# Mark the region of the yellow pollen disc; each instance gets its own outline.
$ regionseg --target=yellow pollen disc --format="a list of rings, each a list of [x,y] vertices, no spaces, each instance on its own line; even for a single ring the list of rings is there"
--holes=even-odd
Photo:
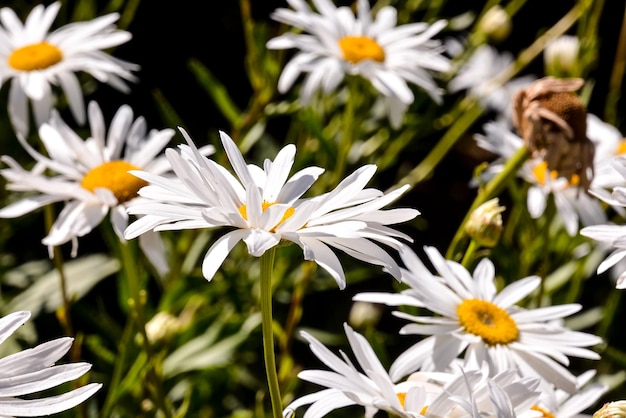
[[[149,183],[128,173],[129,170],[136,170],[140,169],[125,161],[116,160],[104,163],[90,170],[84,177],[81,183],[82,187],[92,192],[97,188],[105,188],[112,191],[119,203],[123,203],[136,197],[139,190]]]
[[[539,184],[544,185],[546,184],[546,173],[548,172],[547,167],[547,161],[542,161],[534,166],[532,170],[534,176]],[[557,172],[553,170],[549,172],[550,179],[555,180],[557,177]]]
[[[276,227],[292,216],[296,210],[292,207],[289,207],[285,212],[282,218],[278,223],[272,230],[272,233]],[[239,207],[238,209],[243,218],[247,220],[247,209],[245,204]],[[272,202],[262,201],[262,210],[264,211],[278,202]]]
[[[369,59],[378,62],[383,62],[385,59],[385,53],[382,47],[374,40],[372,38],[360,36],[347,36],[339,40],[339,45],[343,53],[344,59],[349,62],[355,64],[361,61]]]
[[[543,413],[542,418],[556,418],[554,415],[545,409],[536,405],[534,405],[529,409]]]
[[[457,309],[457,313],[460,322],[464,327],[467,332],[481,337],[487,345],[508,344],[517,340],[519,335],[519,332],[515,322],[505,310],[487,301],[476,299],[469,299],[462,302]]]
[[[397,393],[396,395],[403,409],[406,409],[405,402],[406,397],[406,393],[399,392],[401,393]],[[427,411],[428,407],[429,406],[424,406],[419,413],[421,415],[425,415]]]
[[[8,59],[9,66],[16,70],[25,71],[29,71],[42,70],[56,64],[62,60],[62,52],[55,46],[45,42],[32,44],[17,49],[12,52]]]
[[[616,151],[616,154],[620,155],[625,154],[626,154],[626,139],[623,139],[619,141]]]
[[[548,173],[546,161],[542,161],[534,166],[532,170],[533,174],[537,181],[541,185],[546,185],[546,173]],[[578,186],[580,182],[580,176],[574,173],[568,181],[569,186]],[[555,180],[560,177],[559,172],[555,170],[549,170],[549,176],[551,180]]]
[[[397,397],[399,401],[403,408],[405,408],[405,403],[406,393],[397,393]]]

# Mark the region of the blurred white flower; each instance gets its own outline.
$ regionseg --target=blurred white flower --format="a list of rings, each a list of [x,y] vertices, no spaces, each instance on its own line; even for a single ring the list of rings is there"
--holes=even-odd
[[[626,225],[619,225],[606,222],[607,223],[588,226],[580,230],[581,235],[591,238],[609,247],[613,250],[598,267],[596,272],[599,274],[603,273],[626,257]],[[626,208],[626,157],[617,157],[611,161],[614,168],[623,178],[622,185],[614,186],[611,194],[595,193],[602,200],[614,207],[619,207]],[[616,288],[621,289],[626,288],[626,271],[619,274],[616,284]]]
[[[603,121],[595,115],[589,113],[587,119],[587,134],[590,140],[594,143],[595,150],[594,178],[591,189],[594,194],[599,195],[608,196],[605,189],[624,184],[624,178],[614,166],[613,161],[615,158],[626,155],[626,139],[616,127]]]
[[[432,275],[416,254],[406,248],[400,253],[407,269],[403,269],[402,281],[411,287],[418,300],[425,308],[433,312],[437,316],[417,316],[398,311],[393,315],[414,322],[401,328],[400,334],[430,335],[409,348],[394,361],[390,369],[390,376],[395,381],[417,370],[428,371],[449,371],[451,366],[463,352],[463,368],[469,370],[486,366],[493,375],[513,368],[521,376],[538,377],[569,393],[573,393],[577,388],[576,378],[565,366],[569,364],[568,355],[590,359],[600,359],[598,354],[585,348],[600,343],[601,339],[595,335],[572,331],[560,325],[562,319],[581,310],[581,304],[570,304],[531,309],[524,309],[514,304],[531,294],[539,285],[542,280],[535,275],[516,280],[497,293],[495,282],[495,267],[489,259],[481,259],[472,275],[459,263],[447,260],[433,247],[425,247],[426,254],[439,275]],[[379,294],[379,302],[389,304],[396,301],[393,293],[389,299]],[[356,295],[353,300],[361,300],[360,295]]]
[[[167,178],[141,171],[132,171],[135,176],[151,184],[138,193],[146,200],[129,208],[129,213],[143,215],[126,229],[126,238],[131,239],[150,231],[175,230],[220,227],[235,227],[223,235],[207,251],[202,266],[204,277],[211,280],[233,247],[240,241],[244,241],[251,255],[258,257],[284,240],[296,243],[303,249],[305,259],[314,261],[329,272],[342,289],[346,285],[343,269],[338,258],[329,247],[335,247],[360,260],[380,266],[398,279],[401,272],[395,260],[376,243],[383,243],[399,251],[404,244],[395,238],[411,241],[410,237],[386,226],[412,219],[420,213],[413,209],[396,209],[385,211],[380,209],[401,196],[408,186],[386,194],[376,189],[363,189],[376,171],[376,166],[370,165],[362,167],[346,178],[331,192],[308,199],[301,198],[324,170],[318,167],[307,167],[288,178],[294,161],[296,149],[291,143],[280,150],[274,161],[266,160],[262,168],[253,164],[247,164],[237,146],[229,136],[220,131],[221,141],[237,177],[218,164],[200,154],[189,136],[182,129],[188,145],[180,145],[180,153],[173,149],[166,150],[166,155],[172,166],[177,178]]]
[[[86,72],[100,82],[109,84],[119,90],[126,92],[128,88],[123,80],[133,81],[137,79],[131,72],[138,70],[138,66],[112,57],[103,50],[120,45],[131,39],[131,33],[116,29],[114,22],[118,20],[120,14],[112,13],[84,22],[72,22],[51,32],[49,30],[61,6],[61,2],[55,2],[46,7],[40,4],[34,7],[23,24],[13,10],[7,7],[0,9],[0,86],[11,79],[9,95],[8,111],[14,130],[24,136],[28,134],[30,121],[28,104],[30,100],[37,127],[48,120],[55,100],[53,87],[59,86],[63,91],[75,120],[82,125],[85,121],[85,108],[77,73]]]
[[[160,174],[171,169],[164,156],[157,157],[175,134],[172,129],[147,131],[145,119],[141,116],[134,120],[132,108],[125,105],[119,108],[112,120],[107,132],[102,112],[96,102],[89,102],[90,137],[84,140],[63,122],[57,112],[53,112],[52,119],[40,127],[39,134],[48,156],[42,155],[25,142],[20,141],[37,163],[31,171],[24,170],[11,156],[3,156],[1,160],[10,167],[0,170],[0,174],[8,181],[7,189],[25,193],[26,197],[1,209],[0,218],[11,218],[18,217],[54,202],[65,202],[65,206],[58,216],[47,236],[41,241],[47,246],[58,246],[71,241],[73,245],[72,256],[76,255],[78,243],[77,238],[89,233],[110,213],[111,224],[119,238],[123,240],[123,233],[128,223],[126,208],[137,201],[137,191],[147,183],[128,173],[129,170],[140,169]],[[160,238],[155,234],[142,239],[141,245],[144,251],[154,265],[163,273],[167,268]],[[54,174],[49,176],[47,169]]]
[[[574,176],[570,179],[562,178],[556,170],[549,171],[546,163],[541,157],[527,160],[517,174],[530,184],[527,196],[527,208],[532,218],[536,219],[542,216],[547,205],[550,195],[554,196],[554,202],[559,216],[563,223],[565,230],[572,236],[577,235],[581,224],[585,226],[605,222],[606,214],[599,201],[578,187],[578,179]],[[490,122],[484,125],[485,135],[474,135],[477,145],[499,156],[482,172],[480,181],[487,181],[500,172],[508,159],[516,153],[519,148],[525,146],[523,139],[514,133],[506,125]],[[596,154],[594,160],[594,166],[601,159],[602,155]],[[592,181],[592,187],[596,180],[595,176]],[[478,180],[474,179],[474,186]]]
[[[482,103],[487,109],[499,112],[498,121],[510,123],[513,96],[521,89],[531,84],[537,78],[533,76],[525,76],[512,79],[500,86],[495,84],[496,77],[514,62],[513,55],[509,52],[500,52],[495,48],[489,45],[480,45],[461,66],[459,70],[448,84],[448,90],[452,93],[463,91],[467,91],[469,95]]]
[[[365,338],[344,323],[345,332],[360,371],[344,352],[339,358],[313,336],[305,332],[300,333],[309,343],[311,351],[331,370],[305,370],[297,374],[299,378],[328,388],[297,398],[284,408],[284,416],[291,417],[298,407],[311,404],[304,416],[311,417],[322,417],[334,410],[352,405],[359,405],[365,407],[365,416],[371,418],[379,411],[384,411],[394,416],[405,418],[429,417],[436,418],[475,417],[512,418],[529,410],[540,394],[533,390],[540,384],[538,379],[519,379],[510,371],[489,378],[482,370],[452,373],[415,373],[402,383],[394,384],[372,348]]]
[[[283,93],[289,90],[301,73],[307,74],[300,94],[303,104],[307,104],[315,92],[321,88],[326,94],[337,88],[346,75],[358,75],[369,80],[378,91],[388,99],[388,114],[393,127],[399,127],[407,108],[415,99],[409,83],[419,86],[437,102],[441,102],[442,91],[434,81],[431,72],[447,72],[450,67],[449,59],[443,56],[444,49],[441,42],[432,38],[446,26],[447,22],[440,20],[431,25],[422,22],[397,26],[397,10],[391,6],[383,6],[373,19],[368,0],[358,0],[356,17],[349,7],[336,7],[330,0],[313,0],[314,4],[319,13],[314,12],[303,0],[287,0],[292,9],[279,8],[272,14],[272,18],[303,31],[299,34],[287,33],[270,40],[266,46],[271,49],[299,49],[298,53],[286,64],[279,79],[278,90]]]
[[[575,393],[571,394],[561,390],[555,389],[552,385],[544,384],[539,387],[541,394],[538,402],[533,409],[543,412],[542,417],[575,418],[591,418],[591,415],[581,413],[592,406],[609,390],[608,386],[598,382],[590,382],[596,373],[595,370],[589,370],[577,377],[577,383],[578,389]]]
[[[0,359],[0,416],[31,417],[49,415],[68,410],[85,401],[101,388],[102,384],[92,383],[59,395],[38,398],[36,393],[50,389],[79,378],[90,370],[91,365],[87,363],[73,363],[61,365],[53,365],[66,354],[72,345],[73,338],[65,337],[49,341],[32,348],[13,354]],[[18,311],[0,318],[0,343],[3,342],[30,318],[30,313],[26,311]],[[22,397],[27,395],[28,399],[22,399]]]

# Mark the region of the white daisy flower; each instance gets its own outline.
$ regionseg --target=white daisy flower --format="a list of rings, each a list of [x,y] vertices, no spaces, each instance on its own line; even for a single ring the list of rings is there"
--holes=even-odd
[[[53,365],[66,354],[72,345],[73,339],[68,337],[56,339],[5,357],[0,360],[0,416],[27,417],[45,416],[68,410],[85,401],[101,388],[102,384],[92,383],[59,395],[38,398],[35,394],[74,380],[82,376],[90,370],[91,365],[87,363],[73,363],[61,365]],[[30,312],[18,311],[0,318],[0,343],[3,342],[30,318]],[[21,399],[25,395],[29,399]]]
[[[517,174],[531,185],[527,195],[527,208],[532,218],[537,219],[543,215],[550,195],[553,196],[558,215],[563,223],[565,229],[572,237],[578,233],[580,224],[585,226],[605,222],[606,214],[599,201],[582,190],[578,186],[579,179],[574,175],[571,179],[559,176],[559,172],[548,170],[547,163],[540,158],[528,159]],[[482,173],[482,181],[487,181],[500,171],[508,159],[520,148],[525,146],[523,139],[514,133],[506,125],[490,122],[484,125],[485,135],[476,135],[475,139],[479,146],[500,156]],[[596,154],[594,165],[602,156]],[[593,187],[596,178],[591,181]],[[472,184],[477,184],[475,179]]]
[[[419,302],[438,316],[416,316],[394,311],[395,316],[414,322],[401,328],[400,334],[430,335],[408,349],[395,360],[390,369],[390,376],[395,381],[417,370],[428,371],[445,371],[463,354],[463,367],[467,369],[480,368],[486,362],[492,375],[513,368],[522,376],[539,377],[570,393],[576,390],[576,379],[564,366],[569,365],[569,356],[598,360],[599,354],[585,348],[600,343],[601,339],[594,335],[569,330],[561,325],[562,319],[580,310],[582,305],[570,304],[533,309],[524,309],[515,304],[530,294],[539,286],[541,279],[534,275],[515,281],[497,293],[495,282],[495,269],[493,263],[486,258],[481,260],[472,275],[460,264],[446,259],[433,247],[425,247],[426,254],[440,276],[431,274],[416,254],[406,248],[400,254],[407,268],[403,270],[402,280],[413,289]],[[396,300],[381,297],[378,302],[390,304]],[[357,294],[353,300],[362,300]]]
[[[372,417],[380,410],[401,418],[430,417],[436,418],[471,417],[512,417],[529,410],[540,394],[534,390],[539,384],[539,379],[516,379],[511,371],[488,379],[483,372],[476,370],[460,373],[415,373],[402,383],[395,385],[366,339],[344,323],[345,333],[360,370],[354,364],[344,352],[339,358],[313,336],[305,332],[300,333],[309,343],[311,351],[331,370],[306,370],[299,373],[299,378],[328,388],[297,398],[284,408],[284,416],[291,417],[299,407],[310,404],[305,417],[322,417],[334,410],[353,405],[364,406],[366,418]]]
[[[411,241],[410,237],[386,226],[412,219],[420,213],[413,209],[396,209],[382,212],[381,208],[399,198],[408,186],[387,194],[375,189],[363,189],[377,169],[374,165],[364,166],[342,181],[332,192],[309,199],[301,198],[324,170],[318,167],[305,168],[289,178],[289,173],[294,162],[296,147],[291,144],[281,149],[274,161],[266,160],[262,168],[246,162],[236,145],[228,135],[220,131],[221,141],[237,177],[221,166],[199,154],[189,136],[181,130],[189,145],[180,145],[180,153],[173,149],[166,150],[166,154],[178,179],[164,178],[154,174],[139,172],[131,172],[151,185],[140,190],[140,195],[147,200],[128,209],[131,214],[144,215],[128,227],[125,238],[130,239],[149,231],[176,230],[195,228],[232,227],[236,229],[221,236],[208,250],[201,265],[204,276],[210,281],[234,246],[240,241],[244,241],[250,254],[257,257],[283,240],[294,242],[303,249],[305,259],[314,261],[329,272],[341,288],[345,288],[345,278],[339,259],[329,247],[335,247],[360,260],[381,266],[398,279],[401,272],[395,260],[376,243],[383,243],[397,250],[406,245],[395,238]]]
[[[588,114],[587,123],[587,134],[590,140],[594,143],[595,151],[594,178],[591,188],[591,192],[597,196],[608,197],[609,193],[606,189],[624,184],[624,178],[614,166],[613,160],[626,155],[626,139],[616,127],[603,121],[597,116],[592,114]],[[619,210],[620,206],[615,208]]]
[[[330,0],[312,0],[319,13],[314,12],[304,0],[286,0],[293,9],[279,8],[272,15],[273,19],[302,30],[302,34],[288,33],[272,39],[266,44],[269,49],[288,49],[295,48],[300,50],[285,66],[278,82],[278,90],[283,93],[290,89],[300,74],[305,73],[306,77],[301,92],[301,99],[304,104],[308,103],[315,91],[322,89],[326,94],[337,88],[346,75],[358,75],[369,80],[378,91],[388,99],[390,120],[395,127],[399,126],[407,108],[414,100],[414,95],[408,83],[418,85],[437,102],[441,102],[442,91],[434,81],[430,71],[445,72],[450,68],[449,58],[443,56],[444,49],[441,42],[432,38],[446,26],[447,22],[440,20],[431,25],[424,23],[397,25],[397,10],[390,6],[383,6],[373,19],[368,0],[358,0],[356,17],[349,7],[336,7]]]
[[[463,91],[467,91],[469,95],[480,101],[487,109],[499,112],[499,121],[506,121],[510,124],[511,116],[511,104],[513,97],[517,91],[530,85],[537,78],[533,76],[525,76],[512,79],[501,86],[494,86],[494,79],[514,62],[514,58],[512,54],[506,51],[501,53],[494,47],[486,44],[478,47],[467,60],[460,67],[453,78],[448,82],[447,90],[452,93]]]
[[[589,370],[577,377],[578,390],[573,394],[568,393],[564,391],[556,389],[551,385],[545,384],[540,387],[541,395],[537,404],[532,408],[543,413],[542,417],[575,418],[591,418],[591,415],[581,413],[583,412],[596,404],[599,399],[609,390],[608,386],[598,382],[590,382],[596,373],[595,370]]]
[[[624,186],[626,186],[626,140],[618,129],[595,116],[590,114],[588,118],[588,136],[594,142],[598,161],[595,165],[594,180],[589,191],[592,195],[610,205],[612,209],[622,217],[626,217],[626,199],[624,195]],[[610,269],[610,276],[615,282],[618,289],[626,288],[626,272],[622,272],[625,266],[626,245],[622,242],[626,234],[626,227],[610,223],[606,220],[581,229],[580,234],[595,240],[610,253],[602,263],[598,266],[597,273],[601,274]]]
[[[135,81],[135,76],[130,72],[138,70],[139,66],[122,61],[111,56],[102,50],[120,45],[130,40],[132,34],[115,28],[114,22],[118,20],[119,14],[113,13],[85,22],[73,22],[50,32],[50,28],[61,6],[61,2],[56,2],[47,7],[40,4],[34,7],[23,24],[13,10],[7,7],[0,9],[0,85],[11,79],[9,95],[8,111],[14,130],[23,135],[27,135],[29,128],[29,119],[28,101],[32,103],[33,112],[37,126],[47,121],[55,99],[52,86],[59,86],[64,93],[74,118],[82,125],[85,121],[84,104],[80,85],[76,74],[80,72],[88,73],[100,82],[106,83],[125,93],[128,89],[123,80]]]
[[[588,226],[580,230],[581,235],[591,238],[612,249],[612,251],[597,268],[597,273],[600,274],[614,266],[626,257],[626,225],[619,225],[606,222],[595,225]],[[594,190],[594,194],[610,205],[616,208],[626,208],[626,157],[617,157],[610,162],[614,168],[623,178],[622,185],[614,186],[611,194],[600,193],[600,190]],[[616,288],[621,289],[626,288],[626,271],[621,273],[617,279]]]
[[[125,105],[119,108],[112,120],[107,133],[103,115],[97,103],[91,101],[88,107],[91,136],[83,141],[54,111],[51,120],[40,127],[39,134],[48,155],[44,156],[22,141],[28,152],[36,159],[37,163],[31,171],[24,170],[10,155],[1,158],[10,167],[0,171],[1,175],[8,181],[7,189],[27,193],[25,198],[0,209],[0,218],[15,218],[54,202],[65,202],[65,206],[58,216],[47,236],[41,241],[47,246],[58,246],[71,241],[73,245],[72,256],[77,255],[77,238],[89,233],[110,213],[111,224],[119,238],[123,240],[123,232],[129,223],[126,208],[137,202],[137,191],[148,183],[132,175],[127,171],[139,169],[161,174],[170,169],[164,156],[156,157],[167,145],[175,132],[171,129],[147,131],[145,119],[141,116],[134,120],[132,108]],[[158,234],[146,236],[140,244],[149,258],[162,273],[167,270]],[[47,168],[55,175],[46,175]]]

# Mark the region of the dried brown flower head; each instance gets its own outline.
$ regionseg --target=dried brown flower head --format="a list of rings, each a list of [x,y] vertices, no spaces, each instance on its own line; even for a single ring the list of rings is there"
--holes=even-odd
[[[533,157],[542,157],[547,164],[548,169],[569,180],[574,180],[584,191],[588,189],[593,176],[594,145],[587,136],[587,109],[575,92],[583,85],[584,81],[578,78],[558,79],[551,77],[544,77],[516,94],[513,99],[513,123],[519,134],[524,140]]]

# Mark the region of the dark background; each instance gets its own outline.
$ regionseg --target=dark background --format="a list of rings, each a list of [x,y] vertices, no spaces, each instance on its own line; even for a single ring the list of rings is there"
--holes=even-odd
[[[234,101],[244,110],[252,92],[244,67],[245,46],[238,0],[223,0],[210,2],[186,0],[171,2],[145,0],[139,4],[135,18],[127,29],[133,34],[133,39],[115,50],[115,56],[139,64],[139,82],[130,86],[132,91],[127,95],[102,85],[88,98],[98,101],[108,119],[122,103],[131,105],[137,114],[146,117],[150,128],[161,129],[166,127],[160,115],[154,97],[158,93],[166,99],[183,119],[183,126],[200,145],[217,135],[217,130],[228,130],[228,124],[196,81],[188,66],[191,57],[200,60],[225,85]],[[439,165],[431,178],[416,187],[396,205],[419,208],[426,225],[415,238],[415,248],[430,244],[444,251],[475,196],[467,184],[474,168],[484,156],[472,153],[469,135]],[[335,290],[313,294],[305,299],[302,325],[317,327],[342,334],[342,323],[348,319],[351,296],[361,291],[390,290],[394,284],[387,279],[349,286],[342,293]],[[624,1],[609,1],[605,3],[600,25],[600,42],[597,64],[590,75],[596,82],[589,106],[591,112],[602,116],[620,28],[624,14]],[[513,19],[513,35],[497,47],[516,53],[531,44],[543,30],[551,26],[573,6],[573,1],[556,1],[552,2],[529,0]],[[287,7],[286,1],[268,0],[252,0],[253,19],[267,23],[277,35],[280,27],[268,17],[278,7]],[[449,0],[444,7],[442,17],[453,17],[471,10],[479,11],[485,2]],[[81,254],[102,245],[97,234],[91,234],[80,241]],[[403,323],[386,314],[380,328],[394,334]],[[540,57],[521,73],[542,76],[543,64]],[[36,259],[48,256],[44,247],[32,248],[33,237],[22,237],[31,247],[24,250],[30,254],[37,252]],[[110,282],[99,287],[99,292],[116,292],[115,286]],[[625,105],[620,101],[618,112],[622,133]],[[298,355],[307,356],[308,350],[304,345],[297,345]],[[412,158],[416,165],[424,155],[402,155],[402,158]],[[486,115],[475,125],[475,132],[491,116]],[[58,336],[58,329],[47,329],[51,337]],[[285,127],[274,126],[278,138]],[[12,221],[18,225],[22,222],[33,222],[32,218]],[[590,300],[589,306],[598,306],[602,301]],[[457,36],[462,34],[447,31],[443,36]],[[316,360],[308,358],[306,362],[318,366]],[[176,135],[174,143],[182,142],[182,136]],[[398,347],[391,349],[400,352],[406,347]],[[343,266],[348,269],[352,261]],[[319,306],[329,307],[320,311]],[[284,137],[285,144],[291,140]]]

